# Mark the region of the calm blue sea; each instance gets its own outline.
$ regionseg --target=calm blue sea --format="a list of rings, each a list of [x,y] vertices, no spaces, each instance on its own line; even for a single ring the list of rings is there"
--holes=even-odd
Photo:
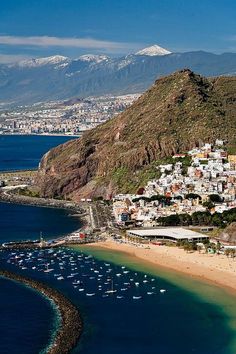
[[[213,354],[235,354],[235,329],[232,324],[236,321],[235,300],[221,290],[178,275],[171,277],[159,270],[149,269],[132,258],[107,251],[93,250],[84,247],[83,250],[64,249],[51,253],[47,251],[31,254],[27,251],[10,254],[6,252],[0,252],[0,267],[6,268],[45,282],[63,292],[81,311],[84,322],[84,331],[80,342],[72,353],[91,354]],[[11,281],[0,279],[0,354],[37,354],[47,345],[55,320],[52,309],[47,301],[35,292]],[[41,230],[45,236],[51,237],[63,234],[79,227],[79,221],[62,210],[0,204],[0,239],[5,240],[37,237]],[[11,151],[8,168],[13,169],[35,167],[38,163],[42,149],[59,141],[54,137],[16,137],[14,143],[14,137],[3,137],[1,144],[0,167],[5,170],[7,165],[4,157]],[[29,147],[35,155],[29,164],[25,162],[31,155],[29,151],[19,155],[16,141],[28,151]],[[52,271],[48,273],[43,272],[49,267]],[[38,142],[44,139],[44,147]],[[114,293],[108,293],[113,289]],[[160,292],[161,288],[166,292]]]
[[[21,135],[17,136],[9,135],[0,135],[0,171],[16,170],[23,169],[32,169],[37,168],[40,160],[43,154],[53,147],[63,143],[74,138],[70,137],[60,136],[39,136]]]
[[[62,249],[52,252],[48,251],[38,252],[20,251],[15,254],[2,253],[0,263],[5,268],[44,282],[64,293],[81,311],[84,321],[84,332],[80,342],[72,353],[92,354],[118,354],[122,353],[137,354],[236,354],[230,347],[236,333],[228,326],[227,317],[219,306],[206,299],[197,297],[191,290],[187,291],[181,287],[165,279],[162,274],[154,276],[145,271],[138,271],[130,264],[122,258],[116,258],[116,263],[108,261],[111,257],[108,251],[98,253],[91,251],[77,251]],[[33,309],[32,304],[22,301],[21,308]],[[35,312],[37,328],[42,321],[41,312],[38,319]],[[5,326],[9,324],[8,319],[4,324],[0,321],[0,333]],[[31,349],[34,342],[38,345],[39,337],[32,337]],[[21,352],[25,354],[25,343],[21,343]],[[51,317],[49,316],[46,329],[50,328]],[[20,328],[20,333],[25,336],[25,328]],[[1,347],[5,341],[4,337],[0,344],[0,351],[2,354]],[[44,273],[44,269],[51,269],[50,273]],[[13,316],[11,308],[9,316]],[[111,289],[115,293],[108,293]],[[12,347],[14,352],[15,342]],[[37,353],[36,348],[32,353]],[[162,294],[160,290],[166,290]],[[46,334],[43,328],[42,333]],[[21,293],[16,293],[21,297]]]
[[[44,238],[47,239],[65,235],[78,229],[81,227],[81,223],[78,217],[73,216],[67,211],[58,209],[50,208],[26,206],[4,203],[0,203],[0,243],[11,240],[19,240],[38,239],[41,233]]]

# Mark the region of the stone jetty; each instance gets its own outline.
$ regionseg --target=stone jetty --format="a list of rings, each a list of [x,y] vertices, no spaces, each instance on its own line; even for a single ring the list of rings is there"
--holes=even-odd
[[[20,282],[38,291],[48,298],[54,303],[60,314],[60,324],[52,343],[49,346],[46,352],[48,354],[68,354],[75,346],[81,334],[82,330],[82,320],[79,313],[78,309],[63,295],[58,291],[49,287],[42,283],[24,276],[19,275],[5,270],[0,270],[0,275],[9,279]]]

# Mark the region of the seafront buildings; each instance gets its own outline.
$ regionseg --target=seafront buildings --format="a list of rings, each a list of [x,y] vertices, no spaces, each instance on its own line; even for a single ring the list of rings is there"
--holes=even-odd
[[[156,166],[157,174],[159,173],[159,178],[151,180],[145,185],[141,194],[122,194],[116,195],[113,199],[113,212],[117,223],[121,225],[128,224],[135,224],[136,226],[151,227],[158,225],[158,218],[178,214],[187,214],[191,215],[194,213],[208,211],[212,214],[216,213],[221,213],[236,207],[236,155],[227,152],[223,141],[218,139],[214,145],[206,143],[201,147],[192,149],[185,154],[177,154],[166,160],[169,160]]]
[[[83,99],[73,99],[66,101],[62,101],[43,103],[39,103],[32,106],[19,107],[14,109],[0,111],[0,134],[47,134],[78,135],[87,130],[93,128],[118,114],[131,105],[139,96],[139,94],[126,94],[128,95],[116,96],[108,96],[94,97]]]

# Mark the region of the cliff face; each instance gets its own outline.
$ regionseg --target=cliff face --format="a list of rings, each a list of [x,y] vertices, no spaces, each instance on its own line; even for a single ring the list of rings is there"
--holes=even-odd
[[[231,144],[235,144],[236,130],[236,77],[223,77],[212,79],[206,79],[186,69],[160,79],[127,110],[104,124],[86,133],[79,139],[65,143],[51,150],[42,158],[38,174],[37,180],[42,196],[69,196],[75,199],[85,196],[108,196],[114,192],[134,190],[141,186],[147,177],[155,175],[154,166],[156,160],[180,152],[188,150],[204,142],[213,142],[217,137],[226,140]]]
[[[225,230],[221,233],[220,238],[221,240],[225,242],[228,242],[233,245],[236,245],[236,222],[234,222],[225,228]]]

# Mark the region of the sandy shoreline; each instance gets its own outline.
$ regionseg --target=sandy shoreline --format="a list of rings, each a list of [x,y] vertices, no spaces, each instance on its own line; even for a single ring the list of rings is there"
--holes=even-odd
[[[224,255],[213,255],[195,252],[193,253],[188,253],[182,249],[175,247],[149,245],[150,249],[140,248],[130,244],[120,244],[114,241],[99,242],[99,244],[92,244],[88,247],[97,247],[111,250],[124,252],[136,257],[143,261],[147,262],[158,267],[162,267],[186,274],[186,275],[210,282],[225,288],[236,294],[236,259],[228,258]]]

